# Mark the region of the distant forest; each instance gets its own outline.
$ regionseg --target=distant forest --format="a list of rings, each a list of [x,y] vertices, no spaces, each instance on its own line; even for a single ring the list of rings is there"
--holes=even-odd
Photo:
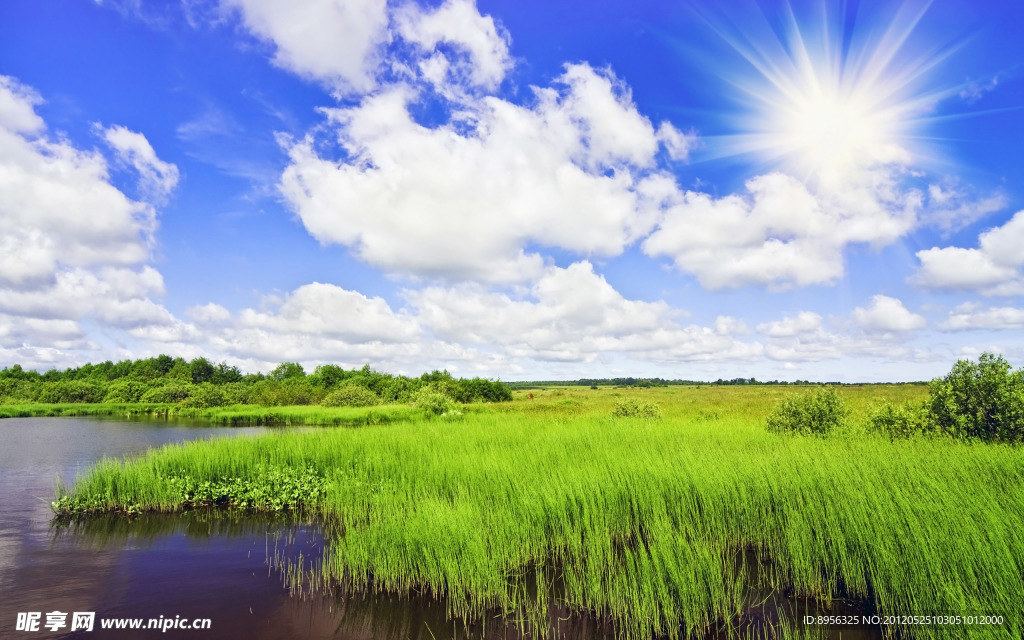
[[[535,389],[550,386],[589,386],[593,387],[604,386],[641,388],[674,386],[735,385],[837,385],[858,386],[875,383],[813,382],[808,380],[784,381],[777,380],[765,381],[760,381],[754,378],[745,378],[719,379],[711,381],[676,379],[622,377],[618,378],[582,379],[570,381],[527,381],[506,383],[513,389]],[[904,383],[915,385],[928,385],[926,381]],[[892,383],[876,383],[879,384],[894,384]]]
[[[42,373],[15,365],[0,370],[0,404],[55,403],[170,403],[197,408],[239,404],[270,406],[296,405],[363,406],[383,403],[414,402],[428,395],[440,395],[459,403],[507,401],[512,398],[509,384],[482,378],[456,379],[446,371],[435,371],[416,377],[399,376],[374,371],[367,365],[359,369],[346,370],[336,365],[320,365],[310,374],[298,363],[284,362],[268,373],[243,374],[238,367],[224,363],[216,364],[201,356],[190,361],[165,355],[150,358],[93,364],[62,370],[53,369]]]

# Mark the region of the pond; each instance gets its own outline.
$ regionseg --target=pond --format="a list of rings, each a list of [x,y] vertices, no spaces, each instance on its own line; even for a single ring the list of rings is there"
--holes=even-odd
[[[58,477],[68,485],[101,458],[132,456],[161,445],[214,437],[251,437],[267,431],[269,427],[232,428],[158,421],[129,421],[87,418],[18,418],[0,420],[0,631],[0,637],[87,638],[113,637],[120,639],[162,637],[245,638],[268,640],[300,638],[407,639],[479,636],[483,630],[447,620],[444,603],[428,598],[401,598],[385,594],[292,595],[276,565],[321,556],[323,539],[317,526],[281,518],[241,516],[223,511],[198,511],[177,515],[95,517],[67,524],[55,523],[50,506]],[[209,630],[100,629],[102,620],[137,619],[144,625],[162,620],[209,620]],[[585,622],[564,630],[564,637],[582,639],[606,637],[604,626]],[[94,612],[93,631],[71,630],[73,612]],[[18,630],[19,614],[40,613],[37,634]],[[67,613],[64,627],[53,631],[45,626],[48,612]],[[517,637],[515,632],[494,621],[485,634],[492,637]]]

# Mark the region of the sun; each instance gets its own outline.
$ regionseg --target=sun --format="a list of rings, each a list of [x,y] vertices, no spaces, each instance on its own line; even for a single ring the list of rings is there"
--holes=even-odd
[[[901,133],[900,123],[891,121],[869,96],[863,98],[844,94],[837,90],[822,91],[815,87],[806,95],[793,96],[789,104],[770,114],[778,152],[794,161],[803,173],[814,172],[818,173],[839,172],[878,157],[883,150],[896,146]]]
[[[787,3],[773,23],[766,14],[756,17],[764,23],[738,30],[716,29],[746,61],[746,68],[732,68],[730,80],[746,108],[733,122],[739,132],[728,137],[723,155],[753,154],[809,181],[839,181],[864,167],[888,163],[908,163],[913,157],[919,129],[939,100],[956,89],[930,90],[926,85],[927,76],[952,50],[911,46],[912,37],[929,4],[925,2],[906,2],[862,30],[849,16],[828,13],[830,8],[841,5],[821,2],[817,15],[801,23]]]

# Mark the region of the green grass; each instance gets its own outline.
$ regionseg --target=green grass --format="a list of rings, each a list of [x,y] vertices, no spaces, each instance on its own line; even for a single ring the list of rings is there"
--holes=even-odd
[[[118,416],[127,417],[150,416],[165,416],[174,409],[174,404],[158,403],[32,403],[28,404],[0,405],[0,418],[27,417],[60,417],[83,416]]]
[[[1003,626],[921,626],[902,630],[919,638],[1020,638],[1024,626],[1024,448],[922,439],[894,443],[866,435],[855,427],[874,403],[920,398],[926,391],[915,386],[841,388],[855,425],[827,439],[776,435],[764,430],[764,417],[785,395],[806,390],[786,388],[550,389],[517,392],[515,402],[468,412],[461,421],[411,421],[360,429],[287,432],[170,446],[127,461],[103,461],[73,488],[66,500],[91,508],[175,511],[188,507],[179,478],[227,486],[232,480],[273,493],[283,475],[296,478],[297,501],[335,532],[317,578],[329,584],[380,591],[444,593],[450,614],[471,619],[498,611],[545,629],[551,602],[614,619],[623,638],[701,637],[711,629],[727,628],[743,614],[750,585],[821,599],[848,596],[870,600],[882,615],[1002,614]],[[629,397],[660,404],[663,420],[612,417],[616,402]],[[741,559],[750,549],[767,562],[756,571]],[[303,495],[301,485],[318,488]]]
[[[111,416],[130,417],[141,417],[146,416],[179,419],[199,420],[227,426],[248,426],[257,425],[280,426],[317,425],[328,426],[360,426],[418,419],[423,417],[423,411],[408,405],[385,405],[370,407],[351,407],[297,406],[269,407],[246,405],[206,408],[184,408],[169,403],[82,403],[50,404],[39,403],[22,405],[0,405],[0,418],[21,417]]]

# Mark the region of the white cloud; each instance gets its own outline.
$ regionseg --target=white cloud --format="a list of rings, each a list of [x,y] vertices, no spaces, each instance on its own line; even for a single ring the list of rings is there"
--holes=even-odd
[[[947,232],[957,231],[981,219],[990,214],[1003,209],[1009,204],[1005,193],[998,192],[987,196],[976,198],[954,183],[945,185],[933,184],[928,185],[928,205],[923,216],[925,222],[934,225]]]
[[[859,307],[855,308],[852,314],[856,324],[866,331],[901,332],[922,328],[926,325],[926,320],[921,316],[908,311],[901,301],[895,298],[879,294],[874,296],[869,307],[865,308]]]
[[[695,132],[684,133],[675,128],[672,124],[666,121],[662,121],[659,126],[657,133],[658,139],[665,147],[671,160],[680,161],[688,159],[690,152],[699,144],[699,138]]]
[[[832,283],[843,274],[843,248],[851,243],[887,244],[909,231],[915,222],[921,195],[914,191],[900,192],[890,171],[882,169],[850,175],[848,181],[834,188],[820,184],[814,192],[803,182],[779,172],[758,176],[746,182],[747,194],[715,198],[705,193],[688,191],[671,205],[655,231],[643,243],[643,251],[652,257],[669,256],[681,271],[694,274],[705,288],[716,289],[754,284],[779,290],[802,286]]]
[[[994,90],[998,87],[1001,73],[997,73],[988,79],[982,80],[967,80],[964,85],[959,94],[961,98],[970,104],[976,102],[986,94]]]
[[[114,331],[172,323],[173,316],[151,298],[163,294],[163,278],[147,263],[156,225],[156,212],[152,205],[131,200],[110,183],[107,161],[100,153],[80,150],[65,140],[48,137],[45,124],[33,111],[40,98],[34,91],[7,77],[0,84],[0,314],[4,319],[3,346],[28,354],[28,361],[42,362],[57,355],[45,349],[93,349],[96,343],[87,338],[79,323],[86,318]],[[144,137],[120,127],[109,128],[111,144],[148,179],[155,179],[160,190],[172,187],[177,175],[173,166],[159,160]]]
[[[676,319],[680,314],[663,302],[645,302],[626,299],[594,271],[590,262],[582,261],[566,268],[548,267],[540,279],[522,296],[491,292],[478,285],[466,284],[453,288],[432,287],[406,293],[422,324],[442,340],[493,346],[518,359],[563,362],[591,362],[601,357],[617,354],[650,362],[676,362],[693,360],[751,358],[760,355],[761,345],[735,341],[723,328],[739,328],[724,317],[716,330],[704,327],[680,325]]]
[[[403,5],[395,12],[396,32],[405,40],[416,45],[431,56],[422,62],[425,76],[439,86],[453,80],[459,84],[469,84],[492,90],[498,86],[512,65],[508,47],[509,37],[495,23],[492,17],[480,15],[473,0],[446,0],[443,5],[429,12],[413,2]],[[453,45],[469,55],[464,65],[459,59],[453,60],[436,49],[441,42]]]
[[[0,75],[0,128],[19,134],[30,134],[37,133],[45,128],[44,121],[34,112],[34,107],[42,102],[42,98],[33,90],[18,82],[15,78]]]
[[[274,64],[302,76],[318,80],[344,91],[368,92],[376,86],[375,71],[379,61],[378,47],[389,38],[386,0],[303,0],[284,3],[277,0],[222,0],[223,5],[239,9],[245,26],[254,34],[275,44]]]
[[[387,302],[380,298],[369,298],[357,292],[343,289],[334,285],[314,282],[297,288],[269,312],[246,309],[239,316],[239,325],[243,327],[265,329],[279,332],[315,335],[352,342],[382,341],[387,342],[406,342],[415,341],[419,331],[412,319],[392,311]]]
[[[814,333],[823,329],[823,317],[814,312],[802,311],[793,316],[786,316],[781,320],[759,324],[756,330],[765,335],[771,337],[791,337],[803,334]]]
[[[207,348],[213,352],[228,354],[235,358],[266,364],[293,361],[339,362],[354,366],[369,362],[390,367],[391,371],[403,369],[411,362],[428,361],[446,348],[421,339],[421,330],[416,320],[403,312],[395,312],[382,298],[370,298],[359,293],[324,283],[309,283],[281,297],[267,296],[261,309],[245,309],[233,315],[221,306],[212,303],[190,309],[189,314],[204,337]]]
[[[923,357],[900,343],[908,337],[906,330],[920,327],[924,319],[908,312],[898,300],[884,296],[875,296],[869,309],[854,309],[853,320],[861,326],[861,332],[827,330],[822,315],[809,311],[802,311],[775,321],[759,324],[756,329],[767,338],[763,353],[769,359],[787,362],[811,362],[865,357],[890,362]],[[839,327],[850,324],[837,318]]]
[[[84,332],[77,321],[61,319],[29,318],[0,313],[0,348],[16,348],[26,344],[35,342],[50,345],[60,349],[71,349],[88,347],[89,343]]]
[[[319,156],[311,137],[290,146],[291,163],[282,176],[281,190],[309,232],[322,242],[349,245],[360,258],[385,270],[425,276],[510,283],[539,277],[544,263],[541,255],[526,252],[529,245],[552,246],[583,254],[614,255],[650,230],[664,201],[675,189],[670,176],[652,171],[660,141],[652,124],[639,113],[615,78],[584,65],[569,65],[554,88],[535,89],[536,103],[526,108],[490,96],[468,106],[459,119],[433,129],[419,125],[409,113],[409,103],[417,96],[409,87],[395,87],[366,98],[357,107],[325,110],[348,156],[339,163]]]
[[[52,141],[44,137],[29,140],[13,130],[0,128],[0,249],[0,286],[33,287],[52,280],[58,264],[82,267],[107,264],[131,265],[147,258],[156,224],[155,211],[149,205],[131,200],[109,183],[107,164],[101,155],[76,149],[66,142]]]
[[[226,323],[230,320],[231,316],[230,312],[222,306],[214,303],[207,303],[209,304],[192,307],[186,310],[186,314],[197,324],[202,325],[213,325]]]
[[[714,331],[720,335],[742,335],[749,334],[750,330],[744,321],[730,316],[718,316],[714,323]]]
[[[967,303],[956,308],[939,328],[951,331],[977,329],[1017,329],[1024,328],[1024,309],[1009,307],[992,307],[982,310],[975,304]]]
[[[142,134],[131,131],[124,127],[116,125],[106,128],[97,125],[97,130],[116,153],[119,159],[130,165],[139,173],[139,189],[151,200],[161,201],[171,193],[178,183],[179,173],[177,166],[159,159],[150,143]]]
[[[1024,275],[1020,272],[1024,263],[1024,252],[1020,249],[1024,244],[1024,210],[1016,214],[1003,226],[990,229],[979,235],[979,249],[970,249],[958,247],[933,248],[916,252],[921,265],[909,280],[913,284],[926,288],[941,289],[980,290],[985,295],[1013,295],[1024,290]]]

